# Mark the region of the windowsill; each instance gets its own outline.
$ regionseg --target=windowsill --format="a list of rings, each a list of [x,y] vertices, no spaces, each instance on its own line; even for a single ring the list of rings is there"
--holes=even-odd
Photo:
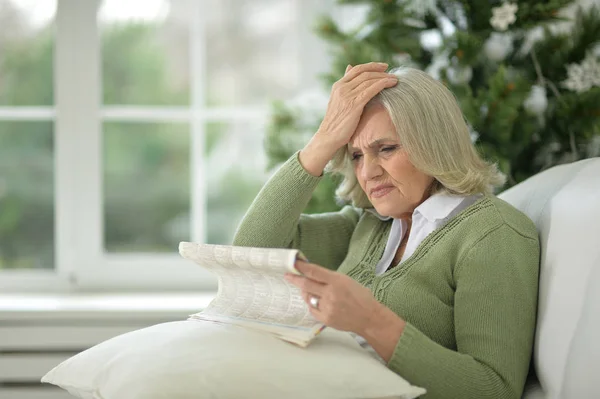
[[[0,294],[0,321],[55,320],[69,320],[126,319],[163,319],[180,318],[184,319],[189,315],[200,311],[205,308],[216,295],[216,292],[192,293],[143,293],[121,294],[102,293],[52,294]]]

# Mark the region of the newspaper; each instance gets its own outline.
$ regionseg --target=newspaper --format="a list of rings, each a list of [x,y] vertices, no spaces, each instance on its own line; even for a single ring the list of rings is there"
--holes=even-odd
[[[204,311],[190,316],[193,319],[236,324],[274,334],[280,338],[304,346],[322,330],[323,326],[311,314],[298,288],[287,282],[283,276],[288,273],[300,274],[294,267],[296,259],[307,260],[300,251],[292,249],[244,247],[183,242],[178,246],[181,255],[216,274],[220,283],[217,296]]]

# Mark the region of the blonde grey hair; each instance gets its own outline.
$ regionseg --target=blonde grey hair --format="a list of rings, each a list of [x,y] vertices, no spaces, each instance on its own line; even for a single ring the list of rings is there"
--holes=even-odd
[[[483,160],[472,143],[469,129],[455,97],[445,86],[422,71],[412,68],[402,67],[390,71],[398,77],[398,85],[383,90],[370,101],[365,108],[380,104],[386,109],[396,130],[403,148],[413,166],[422,172],[434,178],[430,194],[441,192],[456,195],[469,195],[478,193],[491,194],[495,188],[504,184],[506,177],[498,169],[496,165]],[[335,192],[340,202],[350,202],[355,206],[363,208],[373,207],[359,184],[346,146],[339,149],[327,167],[327,171],[342,176],[342,180]]]

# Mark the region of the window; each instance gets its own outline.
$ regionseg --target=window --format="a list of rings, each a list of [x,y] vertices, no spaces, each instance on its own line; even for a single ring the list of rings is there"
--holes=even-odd
[[[54,13],[56,4],[45,2],[37,7],[30,7],[31,1],[0,1],[0,270],[8,270],[23,274],[33,270],[43,272],[53,271],[55,266],[54,177],[54,127],[53,72],[55,29]]]
[[[311,33],[315,15],[329,7],[315,0],[0,0],[0,207],[0,290],[111,290],[198,289],[216,286],[211,276],[178,256],[177,245],[180,241],[230,243],[239,220],[267,178],[262,141],[271,99],[288,99],[318,85],[318,73],[328,69],[324,47]]]

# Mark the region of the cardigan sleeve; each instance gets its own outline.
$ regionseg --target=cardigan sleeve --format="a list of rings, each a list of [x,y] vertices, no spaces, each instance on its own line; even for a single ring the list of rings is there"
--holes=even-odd
[[[433,341],[408,322],[389,362],[388,367],[416,385],[426,388],[428,392],[423,398],[432,399],[472,398],[517,399],[521,398],[532,352],[536,315],[539,263],[539,241],[537,237],[525,236],[506,224],[502,224],[477,241],[458,262],[455,268],[454,328],[457,350],[449,349]]]
[[[286,161],[263,187],[253,202],[239,225],[233,240],[233,245],[240,246],[291,248],[300,249],[311,262],[335,270],[345,258],[352,235],[361,212],[354,207],[346,206],[340,211],[312,215],[302,214],[321,178],[310,175],[298,161],[299,151]]]

